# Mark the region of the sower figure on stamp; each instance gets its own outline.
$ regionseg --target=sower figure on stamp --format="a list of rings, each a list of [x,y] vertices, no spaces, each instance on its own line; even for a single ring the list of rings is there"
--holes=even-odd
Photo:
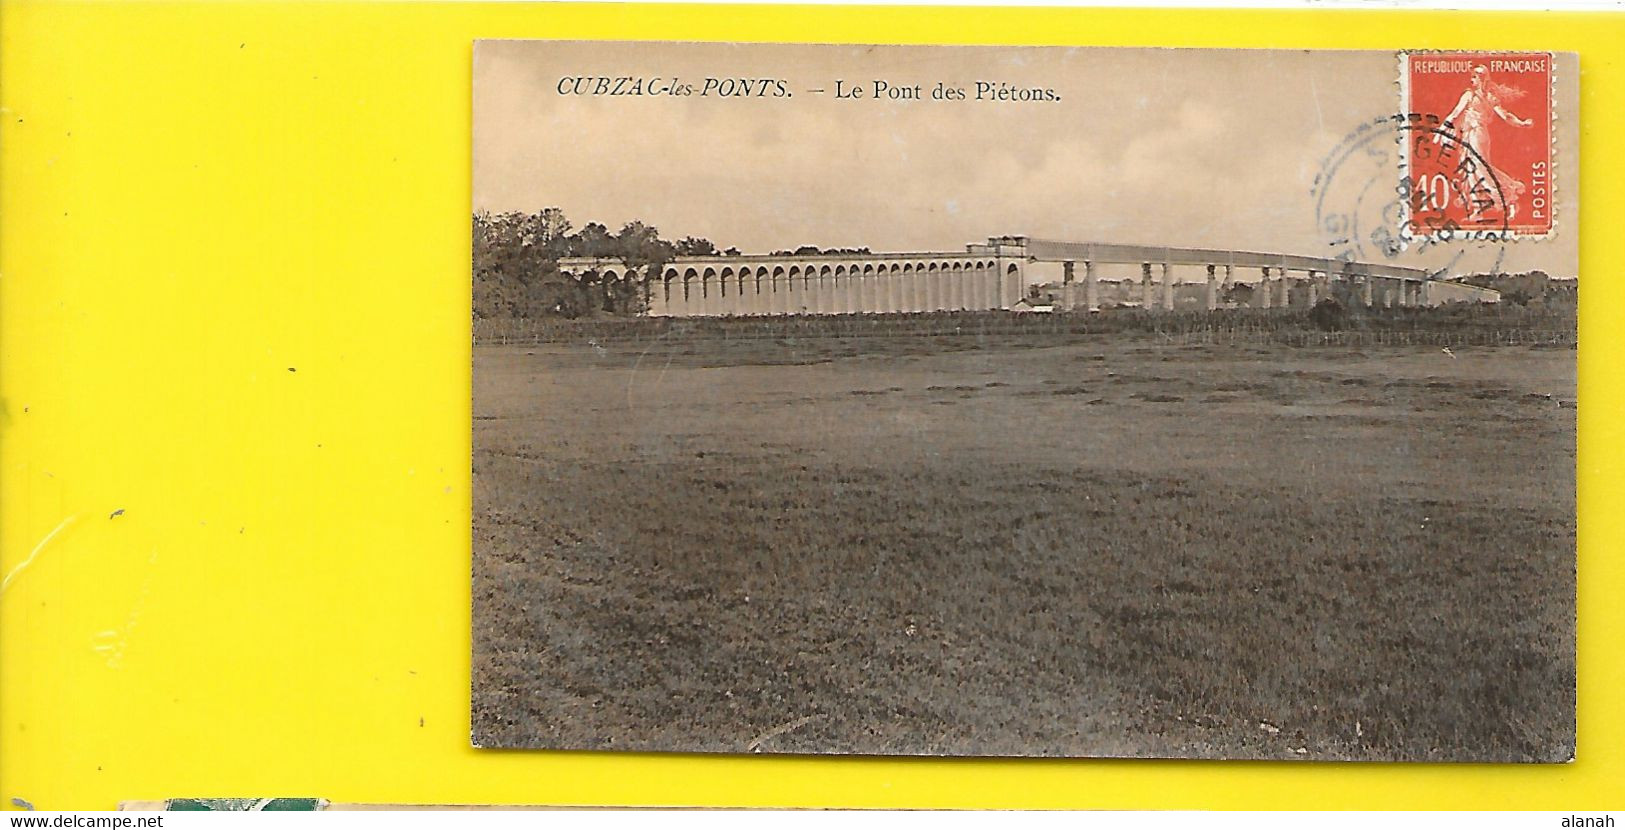
[[[1497,181],[1502,183],[1508,221],[1514,218],[1526,184],[1508,175],[1497,165],[1491,149],[1490,119],[1493,115],[1514,126],[1525,128],[1532,126],[1533,120],[1519,117],[1503,108],[1502,104],[1516,101],[1526,93],[1524,89],[1490,81],[1486,64],[1480,63],[1473,66],[1469,85],[1445,121],[1455,127],[1461,142],[1474,149],[1490,168]],[[1467,198],[1468,188],[1458,188],[1458,198],[1463,200],[1471,217],[1476,218],[1482,213],[1483,205]],[[1435,141],[1443,141],[1443,137],[1435,134]]]

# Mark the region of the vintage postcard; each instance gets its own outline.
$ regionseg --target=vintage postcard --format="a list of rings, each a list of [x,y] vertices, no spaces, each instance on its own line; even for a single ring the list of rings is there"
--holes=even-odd
[[[1575,542],[1578,58],[1562,52],[1311,51],[486,41],[475,44],[473,102],[473,742],[481,747],[707,752],[1561,762],[1575,757]]]

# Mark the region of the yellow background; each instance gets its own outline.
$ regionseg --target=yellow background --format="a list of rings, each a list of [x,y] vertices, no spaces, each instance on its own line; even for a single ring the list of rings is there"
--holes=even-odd
[[[1620,808],[1625,805],[1625,598],[1620,457],[1625,389],[1613,368],[1622,350],[1625,119],[1625,17],[1542,13],[984,10],[978,9],[369,3],[3,3],[0,21],[0,570],[14,574],[0,601],[0,801],[22,798],[41,808],[112,808],[119,799],[177,796],[312,795],[347,801],[927,806]],[[477,751],[469,748],[470,43],[482,37],[1573,50],[1582,53],[1582,273],[1579,761],[1566,767],[703,757]]]

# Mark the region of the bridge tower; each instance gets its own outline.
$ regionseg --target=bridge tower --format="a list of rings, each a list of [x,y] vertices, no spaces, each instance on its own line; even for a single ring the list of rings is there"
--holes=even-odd
[[[1026,294],[1026,269],[1028,261],[1027,238],[1022,236],[989,237],[987,249],[995,258],[996,282],[995,309],[1009,309]]]

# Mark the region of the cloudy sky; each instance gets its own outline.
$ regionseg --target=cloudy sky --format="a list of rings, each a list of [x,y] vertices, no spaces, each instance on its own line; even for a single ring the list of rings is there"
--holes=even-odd
[[[1335,255],[1348,248],[1346,228],[1354,226],[1362,259],[1469,272],[1491,268],[1576,273],[1573,108],[1576,74],[1570,60],[1558,60],[1557,235],[1540,243],[1458,243],[1386,257],[1372,239],[1390,225],[1383,212],[1398,176],[1392,139],[1367,141],[1354,153],[1338,153],[1359,126],[1400,110],[1397,61],[1392,52],[1355,52],[692,44],[487,41],[477,44],[474,75],[474,209],[496,211],[561,207],[576,225],[644,220],[672,239],[692,234],[751,253],[813,244],[868,247],[877,251],[955,250],[993,235]],[[658,78],[703,88],[705,79],[782,79],[789,97],[561,95],[560,80],[582,76]],[[976,82],[1053,90],[1059,101],[938,101],[930,97],[938,82],[974,95]],[[895,88],[919,86],[924,100],[876,100],[869,96],[877,79]],[[866,91],[863,99],[835,99],[836,82]]]

